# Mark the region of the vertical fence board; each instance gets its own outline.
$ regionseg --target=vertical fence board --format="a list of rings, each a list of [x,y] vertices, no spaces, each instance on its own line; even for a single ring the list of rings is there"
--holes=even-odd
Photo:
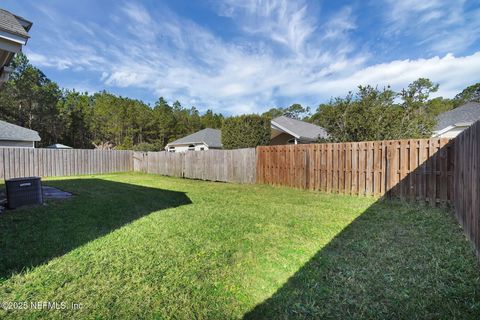
[[[453,177],[454,160],[452,158],[455,154],[453,144],[447,139],[412,139],[402,140],[345,143],[330,143],[305,145],[265,146],[257,147],[256,165],[257,183],[289,186],[297,188],[355,195],[376,196],[386,195],[412,201],[417,200],[427,201],[432,205],[439,203],[443,205],[450,204],[453,197],[447,181]]]
[[[133,170],[138,171],[171,176],[214,181],[246,183],[250,183],[261,182],[267,179],[263,172],[269,172],[268,180],[273,179],[275,184],[281,184],[282,175],[282,171],[283,164],[280,157],[276,158],[275,162],[271,160],[272,156],[267,157],[261,152],[257,153],[255,149],[252,148],[248,149],[226,150],[209,150],[194,152],[179,153],[161,152],[150,152],[146,153],[136,152],[133,153]],[[262,159],[268,159],[268,171],[257,166],[258,163],[262,163]]]
[[[0,148],[0,179],[5,179],[5,172],[4,157],[4,153],[3,148]]]
[[[70,176],[82,174],[89,174],[119,172],[133,170],[133,153],[129,151],[113,151],[91,150],[69,149],[16,148],[0,148],[0,178],[7,179],[19,177],[38,176],[42,177],[59,176]]]
[[[480,148],[479,144],[480,134],[480,121],[476,123],[456,137],[454,147],[455,149],[453,197],[455,206],[455,214],[459,222],[462,226],[466,235],[475,247],[477,255],[480,256],[480,190],[479,186],[480,174],[479,166],[480,158]]]

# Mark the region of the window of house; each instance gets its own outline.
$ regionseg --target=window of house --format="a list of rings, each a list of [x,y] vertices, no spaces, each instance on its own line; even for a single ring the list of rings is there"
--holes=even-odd
[[[286,142],[289,144],[295,144],[295,138],[291,139]]]
[[[206,149],[203,147],[201,147],[200,150],[203,151]]]
[[[194,151],[195,149],[195,145],[189,145],[188,150],[190,151]]]

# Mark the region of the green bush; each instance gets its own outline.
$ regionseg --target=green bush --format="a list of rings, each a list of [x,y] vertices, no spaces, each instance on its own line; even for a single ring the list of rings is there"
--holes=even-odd
[[[135,151],[141,151],[145,152],[152,151],[162,151],[163,149],[160,143],[149,143],[143,142],[133,146],[132,150]]]
[[[266,117],[252,114],[250,115],[244,115],[225,119],[222,129],[222,144],[225,149],[231,149],[255,147],[261,145],[268,145],[270,141],[271,130],[270,125],[270,120]]]

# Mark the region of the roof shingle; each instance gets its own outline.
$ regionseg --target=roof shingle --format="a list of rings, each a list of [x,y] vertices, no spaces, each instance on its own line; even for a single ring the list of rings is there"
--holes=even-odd
[[[327,138],[328,134],[325,129],[316,125],[303,121],[291,118],[285,116],[281,116],[271,120],[272,125],[279,127],[280,129],[284,129],[288,130],[288,133],[292,134],[298,138],[296,139],[304,140],[315,141],[319,138]]]
[[[221,130],[209,128],[204,129],[174,141],[168,144],[169,146],[176,145],[190,144],[199,143],[204,143],[211,148],[222,148],[223,146],[221,142]]]
[[[25,29],[18,20],[17,16],[3,9],[0,9],[0,30],[2,30],[16,35],[25,38],[29,38],[28,32]]]
[[[32,130],[13,124],[0,120],[0,140],[19,141],[40,141],[41,139],[37,131]]]
[[[436,131],[439,131],[453,125],[462,123],[463,124],[468,123],[470,124],[480,120],[480,103],[474,102],[469,102],[461,106],[441,114],[437,118],[438,122],[437,124]]]

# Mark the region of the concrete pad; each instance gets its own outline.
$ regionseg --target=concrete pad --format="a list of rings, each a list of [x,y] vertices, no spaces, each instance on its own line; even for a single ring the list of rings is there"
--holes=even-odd
[[[43,193],[44,199],[66,199],[71,197],[72,195],[71,193],[63,191],[59,189],[53,187],[47,186],[43,186],[42,189],[43,189]]]

